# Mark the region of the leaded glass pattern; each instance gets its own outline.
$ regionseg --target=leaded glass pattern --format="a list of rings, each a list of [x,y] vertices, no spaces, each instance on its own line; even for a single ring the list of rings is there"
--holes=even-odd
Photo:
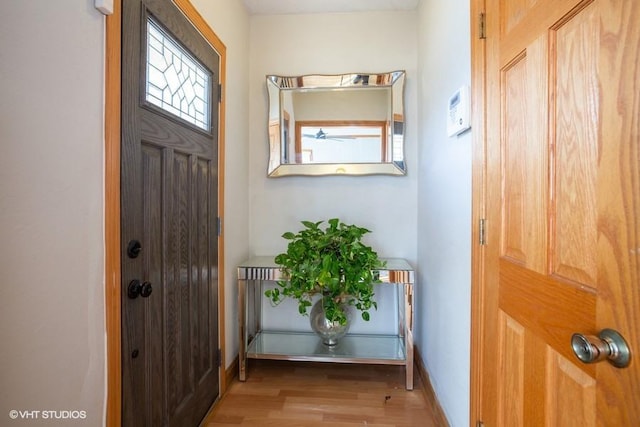
[[[210,131],[210,95],[211,73],[195,59],[156,23],[151,19],[147,20],[147,53],[146,76],[146,101],[207,131]]]

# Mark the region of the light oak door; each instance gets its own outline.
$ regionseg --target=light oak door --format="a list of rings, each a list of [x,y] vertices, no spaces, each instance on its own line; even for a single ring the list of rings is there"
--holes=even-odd
[[[218,309],[218,245],[217,220],[219,56],[171,0],[123,0],[122,5],[122,155],[121,162],[122,294],[122,426],[197,426],[219,394]]]
[[[486,0],[486,244],[484,250],[482,373],[479,414],[485,426],[640,426],[640,2],[636,0]],[[571,339],[574,333],[596,335],[605,328],[615,329],[627,339],[633,353],[630,367],[616,368],[606,361],[591,365],[580,362],[572,350]]]

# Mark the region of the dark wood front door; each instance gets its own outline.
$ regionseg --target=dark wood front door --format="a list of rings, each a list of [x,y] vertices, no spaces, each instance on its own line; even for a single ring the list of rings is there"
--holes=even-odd
[[[219,393],[217,227],[217,154],[219,79],[219,56],[170,0],[124,0],[122,31],[122,153],[121,157],[122,301],[122,425],[129,426],[194,426],[199,423]]]

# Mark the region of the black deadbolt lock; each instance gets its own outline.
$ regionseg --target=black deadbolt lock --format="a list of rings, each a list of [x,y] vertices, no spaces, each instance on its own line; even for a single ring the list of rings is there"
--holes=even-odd
[[[142,286],[140,281],[134,279],[129,283],[127,293],[129,298],[133,299],[137,298],[140,294]]]
[[[137,240],[132,240],[128,242],[127,251],[127,255],[131,258],[137,258],[140,253],[142,249],[141,243]]]

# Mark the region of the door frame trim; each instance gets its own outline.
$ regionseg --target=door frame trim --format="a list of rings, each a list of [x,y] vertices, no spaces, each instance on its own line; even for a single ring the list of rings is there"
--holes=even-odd
[[[121,30],[122,0],[114,0],[114,13],[106,17],[105,50],[105,125],[104,204],[105,223],[104,227],[105,251],[105,318],[106,340],[106,425],[116,427],[121,425],[122,396],[121,335],[121,259],[120,186],[121,102]],[[218,370],[220,385],[219,394],[223,394],[227,387],[225,352],[224,233],[220,233],[218,240],[218,319],[220,358],[220,366]],[[174,3],[220,56],[219,82],[225,89],[226,77],[226,47],[202,17],[188,0],[173,0]],[[218,217],[224,221],[225,97],[223,92],[219,106],[218,161]]]
[[[480,220],[486,220],[486,160],[486,95],[487,91],[486,82],[486,0],[470,0],[471,65],[472,135],[472,217],[471,303],[470,406],[470,426],[476,426],[484,417],[483,404],[484,388],[487,384],[484,380],[483,350],[485,343],[485,326],[487,294],[485,272],[485,245],[480,242]],[[485,17],[481,23],[481,13]],[[480,34],[482,25],[484,34]]]

